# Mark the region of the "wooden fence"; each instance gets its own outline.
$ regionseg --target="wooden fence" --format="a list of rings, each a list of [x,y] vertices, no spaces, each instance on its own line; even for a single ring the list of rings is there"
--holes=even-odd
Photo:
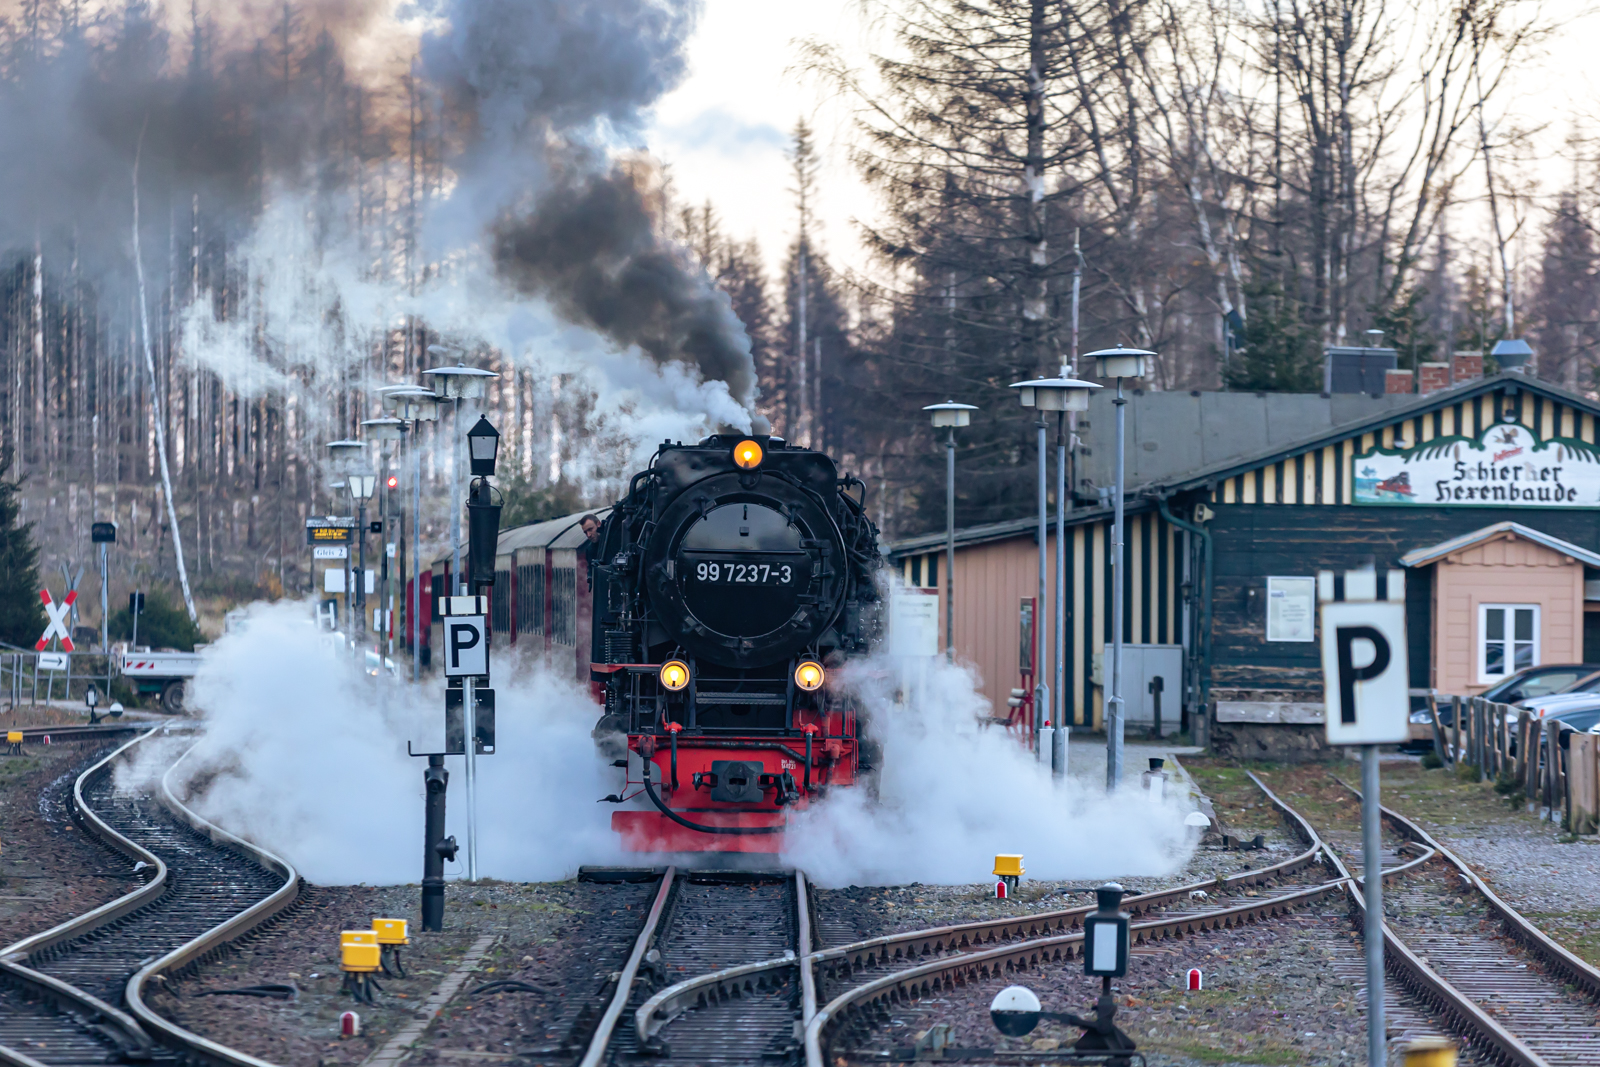
[[[1520,792],[1546,819],[1557,821],[1574,833],[1588,834],[1600,831],[1600,735],[1577,731],[1555,719],[1540,719],[1527,710],[1474,697],[1429,696],[1428,700],[1437,750],[1450,766],[1468,768],[1477,780],[1491,779],[1505,792]],[[1448,717],[1441,713],[1442,705],[1451,709]]]

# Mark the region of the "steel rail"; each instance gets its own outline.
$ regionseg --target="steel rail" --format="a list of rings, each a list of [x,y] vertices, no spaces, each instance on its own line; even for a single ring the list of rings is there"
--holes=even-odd
[[[883,965],[892,959],[907,959],[963,950],[979,945],[1049,936],[1081,926],[1081,919],[1096,910],[1093,904],[1025,916],[979,921],[888,935],[814,952],[809,958],[816,964],[848,958],[850,970]],[[1131,915],[1138,915],[1197,893],[1265,883],[1316,864],[1322,846],[1319,838],[1307,850],[1274,865],[1179,886],[1126,897],[1121,905]]]
[[[87,1025],[100,1027],[127,1052],[147,1057],[154,1047],[150,1037],[131,1015],[74,986],[23,964],[31,954],[105,926],[152,902],[165,891],[169,877],[166,864],[155,855],[116,831],[86,804],[82,793],[86,782],[99,775],[111,773],[111,764],[129,749],[159,731],[157,727],[129,741],[80,774],[73,785],[72,815],[85,829],[117,851],[139,863],[146,864],[150,872],[144,886],[39,933],[26,937],[0,950],[0,973],[30,988]]]
[[[1580,988],[1590,996],[1600,998],[1600,971],[1549,937],[1496,894],[1471,867],[1414,821],[1387,807],[1380,804],[1380,813],[1405,837],[1434,850],[1457,869],[1461,876],[1488,903],[1490,910],[1498,916],[1506,933],[1551,966],[1568,982]],[[1361,792],[1335,776],[1336,781],[1359,798]]]
[[[662,876],[660,886],[638,937],[617,982],[617,986],[578,1067],[597,1067],[604,1058],[616,1026],[631,996],[634,980],[658,925],[676,876],[676,866],[668,866]]]
[[[26,726],[12,728],[22,732],[24,742],[38,741],[49,735],[53,741],[75,741],[114,737],[151,729],[160,729],[166,724],[157,722],[135,720],[121,723],[73,724],[58,726]]]
[[[162,1017],[144,1002],[145,986],[152,978],[179,971],[202,962],[229,943],[256,928],[292,904],[298,897],[302,880],[289,862],[215,825],[187,808],[172,789],[173,775],[196,746],[192,746],[164,772],[156,800],[177,819],[210,840],[216,847],[236,852],[283,877],[285,884],[271,895],[201,935],[143,966],[128,981],[124,994],[130,1011],[157,1040],[200,1062],[225,1067],[276,1067],[271,1063],[196,1034]]]
[[[635,1010],[634,1024],[638,1047],[650,1048],[658,1031],[687,1011],[735,996],[754,995],[765,980],[757,976],[773,970],[798,968],[801,976],[802,1020],[807,1021],[815,1013],[817,996],[814,974],[806,963],[814,957],[810,952],[810,916],[808,886],[803,873],[796,870],[798,952],[788,952],[782,957],[724,968],[693,977],[658,991]]]
[[[972,953],[964,953],[892,973],[843,993],[820,1009],[806,1027],[805,1050],[808,1067],[826,1067],[822,1050],[832,1024],[842,1020],[847,1011],[853,1016],[884,1003],[909,1003],[977,981],[1033,969],[1081,956],[1084,934],[1080,931]],[[1281,895],[1262,898],[1232,907],[1130,925],[1130,933],[1136,945],[1264,920],[1291,912],[1295,907],[1340,890],[1343,878]]]
[[[802,951],[800,961],[788,956],[730,967],[690,978],[656,993],[635,1011],[635,1027],[640,1047],[645,1047],[659,1030],[686,1011],[733,994],[752,992],[765,972],[799,965],[802,988],[802,1023],[808,1025],[817,1012],[815,965],[843,960],[851,971],[929,956],[951,955],[985,944],[1028,942],[1065,933],[1082,925],[1080,919],[1096,910],[1092,905],[1027,916],[980,921],[895,934],[812,952]],[[1198,892],[1263,883],[1318,862],[1320,842],[1304,852],[1267,867],[1125,898],[1123,904],[1134,916]],[[802,914],[803,944],[810,941]]]
[[[1493,1018],[1470,997],[1460,991],[1406,945],[1384,921],[1382,925],[1385,948],[1385,970],[1392,974],[1415,996],[1435,1012],[1448,1019],[1457,1032],[1472,1035],[1479,1040],[1479,1050],[1490,1055],[1493,1061],[1513,1067],[1552,1067],[1549,1063]],[[1330,847],[1328,854],[1330,863],[1346,877],[1343,883],[1355,914],[1365,915],[1365,897],[1340,857]],[[1414,824],[1410,827],[1421,836],[1410,838],[1430,849],[1422,858],[1405,865],[1407,870],[1436,855],[1446,856],[1463,867],[1445,848]],[[1276,805],[1291,811],[1253,773],[1249,776]],[[1410,821],[1380,806],[1380,810],[1402,825]],[[1335,776],[1335,781],[1359,798],[1361,793]],[[1384,872],[1386,882],[1399,868]],[[1301,817],[1300,823],[1309,830],[1309,824]]]

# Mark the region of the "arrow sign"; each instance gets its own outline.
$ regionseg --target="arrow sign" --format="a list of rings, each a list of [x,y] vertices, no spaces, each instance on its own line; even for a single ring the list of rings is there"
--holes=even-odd
[[[62,647],[67,653],[75,650],[66,621],[70,610],[77,597],[77,590],[69,591],[64,600],[58,603],[53,601],[48,589],[40,590],[40,596],[49,621],[44,633],[35,645],[36,651],[43,651],[53,637],[59,638]]]
[[[1388,744],[1404,742],[1409,734],[1409,674],[1406,650],[1404,605],[1396,602],[1348,601],[1323,604],[1321,609],[1322,653],[1326,692],[1326,733],[1329,745]]]

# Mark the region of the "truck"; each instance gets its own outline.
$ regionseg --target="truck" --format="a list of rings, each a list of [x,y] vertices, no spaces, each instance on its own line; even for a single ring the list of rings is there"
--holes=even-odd
[[[159,694],[160,707],[169,714],[177,714],[183,711],[187,683],[196,673],[200,662],[202,645],[197,645],[194,652],[136,650],[122,652],[118,658],[119,673],[130,681],[140,694]]]

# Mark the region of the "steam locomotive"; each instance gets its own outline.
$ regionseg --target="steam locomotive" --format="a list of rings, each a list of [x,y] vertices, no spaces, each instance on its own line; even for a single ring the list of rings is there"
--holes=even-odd
[[[665,442],[606,517],[592,553],[591,680],[605,705],[594,735],[625,778],[623,789],[605,799],[619,805],[611,824],[631,851],[778,852],[788,816],[830,788],[847,787],[872,770],[855,706],[829,680],[850,656],[866,653],[879,628],[877,529],[863,511],[865,485],[854,477],[842,478],[829,456],[770,436],[713,435],[694,445]]]

